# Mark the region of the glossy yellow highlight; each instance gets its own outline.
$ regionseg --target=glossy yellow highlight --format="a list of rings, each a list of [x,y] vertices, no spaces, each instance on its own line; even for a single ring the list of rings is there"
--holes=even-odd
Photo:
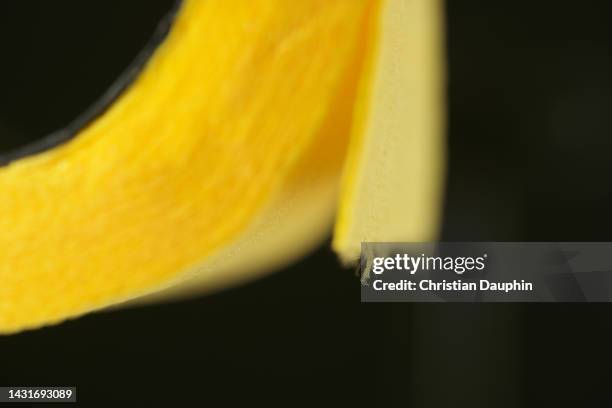
[[[440,131],[429,122],[441,117],[438,97],[426,95],[438,73],[427,76],[428,61],[419,61],[414,50],[438,45],[418,31],[398,31],[409,54],[397,68],[410,68],[408,75],[425,75],[425,83],[417,95],[425,97],[423,105],[412,99],[396,108],[418,111],[406,113],[405,120],[417,120],[418,124],[403,125],[400,113],[391,111],[392,127],[380,128],[385,121],[388,64],[393,62],[392,51],[384,46],[401,24],[389,17],[393,9],[428,4],[431,0],[250,0],[186,0],[182,6],[171,31],[135,83],[107,111],[71,141],[52,150],[11,163],[0,169],[0,332],[7,333],[49,324],[146,295],[148,299],[224,287],[286,264],[319,244],[329,232],[335,216],[339,182],[344,173],[336,246],[345,259],[355,259],[353,244],[370,235],[359,236],[376,220],[360,215],[367,197],[403,179],[412,181],[412,174],[394,175],[393,171],[417,171],[418,177],[431,177],[431,191],[439,189],[440,175],[428,169],[441,165]],[[411,235],[431,236],[436,227],[437,213],[422,208],[437,208],[437,192],[419,197],[399,195],[411,205],[398,222],[409,221]],[[380,160],[375,145],[385,143],[407,150],[403,157],[412,160],[421,153],[425,156],[409,167],[395,166],[379,176],[396,178],[371,190],[363,173],[372,171],[369,162]],[[402,13],[411,30],[437,31],[439,17],[432,8],[429,14]],[[403,102],[403,93],[420,80],[411,77],[392,96]],[[422,54],[433,59],[437,51]]]

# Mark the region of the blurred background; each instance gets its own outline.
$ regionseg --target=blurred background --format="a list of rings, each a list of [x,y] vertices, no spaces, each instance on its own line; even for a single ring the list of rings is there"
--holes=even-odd
[[[207,297],[158,305],[98,313],[54,327],[0,338],[0,385],[77,385],[80,402],[186,402],[250,404],[269,402],[387,406],[612,406],[612,353],[612,304],[360,304],[356,272],[341,268],[327,245],[299,263],[259,281]],[[449,79],[449,169],[442,239],[449,241],[612,241],[612,167],[612,1],[552,2],[463,0],[446,2]],[[0,151],[14,148],[67,125],[106,90],[146,44],[159,20],[175,3],[170,0],[131,2],[92,0],[51,2],[3,2],[0,6],[0,41],[2,52],[0,68]]]

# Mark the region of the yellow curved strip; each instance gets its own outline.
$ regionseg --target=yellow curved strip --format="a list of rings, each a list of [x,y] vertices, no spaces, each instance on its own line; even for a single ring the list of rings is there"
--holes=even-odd
[[[186,0],[171,31],[136,82],[105,113],[69,143],[0,169],[0,334],[51,323],[133,299],[140,302],[216,289],[251,278],[292,261],[318,244],[329,232],[336,216],[333,246],[345,262],[357,260],[360,241],[428,240],[436,237],[443,177],[444,129],[441,6],[440,0]]]
[[[323,130],[334,103],[355,66],[365,28],[377,2],[362,0],[311,0],[305,1],[265,0],[187,0],[182,7],[167,40],[160,47],[139,78],[106,113],[79,134],[74,140],[50,151],[14,162],[0,170],[0,332],[10,332],[55,322],[166,287],[224,245],[236,240],[283,190],[284,183],[315,141],[324,142]]]

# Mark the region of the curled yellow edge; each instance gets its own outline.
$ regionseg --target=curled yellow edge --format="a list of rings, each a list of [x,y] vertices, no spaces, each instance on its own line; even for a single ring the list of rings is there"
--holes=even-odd
[[[345,264],[352,264],[359,258],[361,241],[429,241],[437,238],[440,221],[445,168],[445,81],[442,4],[439,0],[385,0],[371,17],[362,40],[363,47],[355,64],[361,66],[347,78],[344,92],[340,92],[322,135],[334,134],[340,137],[335,146],[330,145],[328,139],[322,143],[316,143],[282,191],[238,242],[225,248],[191,273],[192,278],[183,284],[138,300],[148,302],[211,290],[258,276],[292,261],[320,244],[335,221],[333,247]],[[346,155],[346,159],[326,172],[320,172],[320,163]],[[328,151],[328,160],[315,157],[322,151]],[[334,123],[343,127],[330,130]],[[348,140],[348,154],[343,149]],[[357,84],[356,89],[350,89],[350,84]],[[351,108],[346,102],[355,100]]]
[[[339,179],[350,134],[352,138],[334,247],[348,260],[356,255],[347,242],[360,241],[358,206],[346,205],[347,198],[359,202],[363,182],[355,175],[369,170],[358,159],[360,146],[370,156],[367,144],[376,132],[363,124],[372,122],[365,99],[377,98],[378,79],[384,72],[384,43],[390,33],[387,19],[395,8],[428,1],[387,0],[379,10],[379,2],[329,0],[298,2],[264,0],[203,2],[186,1],[170,34],[140,78],[110,110],[68,144],[0,169],[0,257],[0,280],[0,332],[12,332],[51,323],[146,295],[145,300],[223,287],[285,264],[311,249],[326,236],[333,221]],[[404,15],[411,23],[423,15]],[[435,27],[439,16],[428,15]],[[354,111],[353,101],[360,101]]]
[[[381,16],[380,39],[376,44],[361,86],[361,96],[357,101],[355,126],[343,176],[341,197],[334,234],[333,247],[345,262],[353,262],[359,255],[361,242],[371,241],[388,242],[414,242],[435,240],[439,233],[445,165],[445,96],[445,75],[443,51],[442,2],[438,0],[387,0]]]

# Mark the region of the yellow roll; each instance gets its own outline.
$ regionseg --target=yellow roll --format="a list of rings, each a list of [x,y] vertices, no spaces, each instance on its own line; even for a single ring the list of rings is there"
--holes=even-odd
[[[53,323],[145,295],[157,297],[197,290],[210,290],[250,278],[291,261],[316,245],[328,234],[336,213],[339,182],[343,184],[334,246],[346,261],[355,260],[357,242],[368,239],[428,239],[436,235],[442,168],[440,5],[432,0],[301,0],[188,0],[183,2],[169,33],[139,75],[110,107],[68,142],[0,167],[0,332],[6,333]]]

